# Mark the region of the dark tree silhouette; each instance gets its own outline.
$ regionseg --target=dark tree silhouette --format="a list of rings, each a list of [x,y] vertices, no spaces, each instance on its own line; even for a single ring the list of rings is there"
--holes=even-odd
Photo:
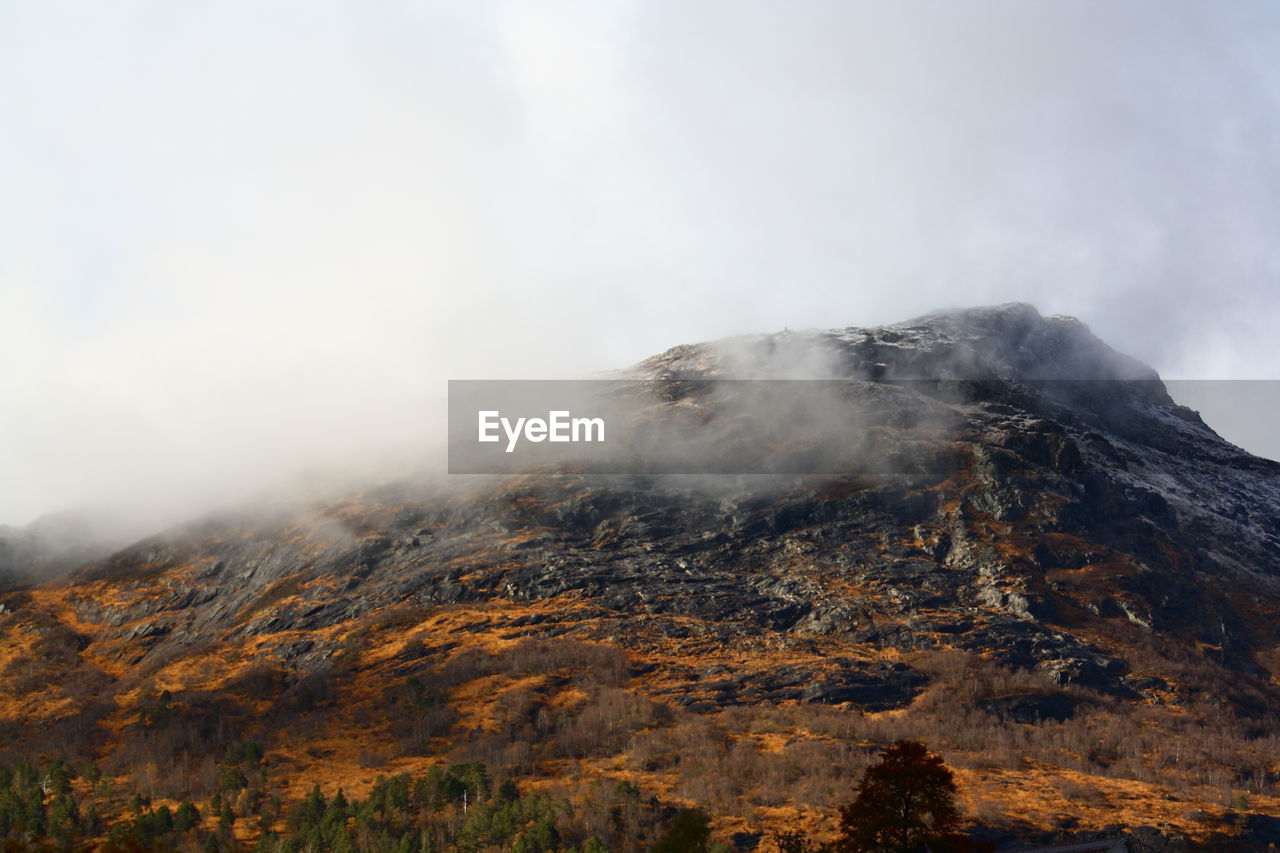
[[[959,814],[955,803],[956,787],[952,773],[939,756],[931,754],[923,743],[901,740],[882,752],[880,761],[865,772],[854,801],[841,809],[840,835],[835,848],[842,853],[911,853],[963,849],[967,846],[957,832]]]
[[[654,845],[652,853],[707,853],[710,834],[710,816],[699,810],[684,810],[675,817],[667,834]]]

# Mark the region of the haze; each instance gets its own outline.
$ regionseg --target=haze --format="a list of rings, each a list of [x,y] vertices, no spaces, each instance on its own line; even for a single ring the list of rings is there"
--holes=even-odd
[[[1101,338],[1175,378],[1278,379],[1280,358],[1271,339],[1280,323],[1280,7],[1267,2],[889,2],[280,3],[0,2],[0,68],[0,522],[19,523],[64,507],[102,504],[168,521],[306,471],[362,465],[428,446],[449,378],[553,377],[623,366],[673,345],[745,332],[892,322],[941,307],[1020,301],[1083,318]],[[1231,421],[1258,423],[1228,406],[1205,417],[1231,438]]]

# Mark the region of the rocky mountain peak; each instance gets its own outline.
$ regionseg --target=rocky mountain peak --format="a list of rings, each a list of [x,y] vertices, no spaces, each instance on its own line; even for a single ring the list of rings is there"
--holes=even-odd
[[[778,332],[675,347],[635,366],[635,374],[684,378],[863,378],[881,380],[989,380],[1120,381],[1149,383],[1157,397],[1165,392],[1154,369],[1100,341],[1079,319],[1067,316],[1043,316],[1032,306],[1021,302],[995,306],[939,311],[902,322],[879,326]]]
[[[1112,348],[1097,337],[1078,318],[1062,315],[1043,316],[1032,306],[1021,302],[1002,305],[937,312],[879,329],[846,331],[883,341],[897,338],[900,345],[932,352],[936,357],[917,363],[923,378],[948,378],[965,379],[988,378],[1047,380],[1103,380],[1158,381],[1156,370]]]

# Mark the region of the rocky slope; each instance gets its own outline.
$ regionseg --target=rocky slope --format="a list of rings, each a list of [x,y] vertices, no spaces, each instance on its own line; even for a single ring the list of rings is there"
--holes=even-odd
[[[191,713],[220,694],[230,705],[216,712],[247,731],[280,724],[322,678],[325,690],[389,696],[414,672],[438,679],[463,721],[433,733],[435,751],[447,750],[465,726],[492,731],[509,684],[457,680],[459,655],[531,641],[599,644],[623,652],[627,668],[611,684],[683,715],[720,720],[734,710],[826,704],[867,720],[955,703],[993,726],[1040,732],[1100,713],[1146,719],[1175,738],[1180,715],[1243,733],[1220,761],[1274,745],[1280,634],[1280,465],[1236,449],[1169,397],[1155,372],[1098,341],[1080,322],[1011,305],[933,315],[882,328],[782,333],[672,349],[628,371],[677,402],[695,380],[731,377],[859,378],[866,419],[857,435],[877,463],[824,478],[512,477],[455,484],[399,483],[323,505],[206,519],[138,543],[64,582],[7,594],[0,629],[10,647],[0,725],[12,739],[37,730],[75,739],[96,756],[112,756],[146,720],[145,705],[162,688]],[[1256,811],[1273,809],[1274,756],[1261,754],[1219,781],[1202,768],[1172,795],[1154,771],[1141,779],[1152,802],[1171,797],[1184,805],[1149,807],[1172,831],[1200,835],[1219,830],[1204,814],[1225,814],[1221,791],[1251,791]],[[1034,763],[1051,776],[1089,751],[1072,746]],[[975,662],[1002,675],[990,690],[966,690]],[[609,754],[634,753],[637,737],[663,724],[646,717]],[[294,750],[291,770],[325,775],[325,760]],[[831,812],[796,795],[787,802],[820,825]],[[767,810],[734,812],[747,828],[772,825]],[[946,674],[950,654],[970,676]],[[246,687],[266,667],[267,688]]]

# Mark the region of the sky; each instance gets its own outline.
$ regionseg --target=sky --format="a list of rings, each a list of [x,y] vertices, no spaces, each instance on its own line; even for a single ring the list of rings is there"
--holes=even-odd
[[[839,2],[592,0],[588,2],[84,2],[0,0],[0,524],[70,507],[104,504],[176,517],[296,474],[424,446],[450,379],[554,377],[624,366],[675,344],[755,331],[890,323],[939,308],[1019,301],[1082,318],[1101,337],[1173,378],[1280,379],[1280,86],[1280,6],[1269,2],[1010,0]]]

